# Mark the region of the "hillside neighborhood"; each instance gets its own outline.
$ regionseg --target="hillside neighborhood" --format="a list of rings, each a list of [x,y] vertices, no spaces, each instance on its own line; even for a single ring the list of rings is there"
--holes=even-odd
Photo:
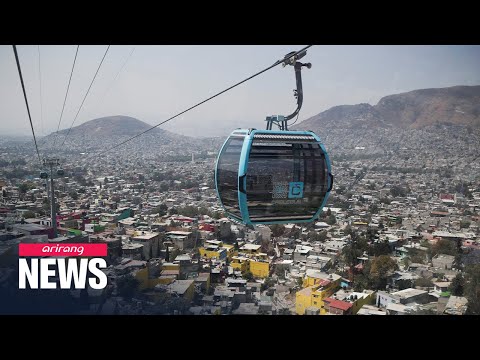
[[[226,218],[218,201],[213,176],[216,156],[223,139],[196,140],[193,146],[185,136],[176,142],[174,133],[168,134],[170,141],[164,144],[153,136],[138,139],[128,148],[87,159],[78,149],[89,149],[119,142],[125,134],[93,136],[79,132],[61,153],[50,153],[59,157],[64,174],[55,178],[58,237],[53,234],[48,181],[41,177],[27,142],[6,138],[0,139],[0,286],[3,306],[0,313],[149,314],[220,315],[451,315],[480,314],[480,192],[480,129],[456,124],[429,124],[420,128],[362,127],[362,114],[347,120],[361,124],[353,131],[348,126],[328,129],[319,121],[306,121],[309,129],[317,131],[330,154],[335,183],[330,197],[317,221],[308,224],[262,225],[248,227]],[[107,269],[108,286],[102,290],[43,290],[36,292],[38,304],[27,303],[31,292],[16,288],[15,268],[20,243],[103,243],[108,245]]]

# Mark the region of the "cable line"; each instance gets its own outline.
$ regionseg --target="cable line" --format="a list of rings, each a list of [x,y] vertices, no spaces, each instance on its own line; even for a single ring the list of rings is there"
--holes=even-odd
[[[98,153],[95,153],[95,155],[100,155],[104,153],[112,150],[158,127],[189,111],[203,104],[224,93],[242,84],[281,64],[286,62],[288,60],[314,45],[309,45],[296,52],[293,52],[289,55],[281,59],[276,61],[275,63],[268,67],[241,81],[196,104],[185,110],[163,121],[140,133],[135,135],[120,143],[108,149]]]
[[[133,53],[135,49],[135,47],[133,47],[133,48],[127,57],[120,69],[116,74],[113,79],[107,87],[107,88],[97,105],[103,102],[103,100],[112,86],[114,82],[115,82],[119,75],[122,71]]]
[[[23,91],[24,96],[28,114],[32,132],[36,150],[40,164],[42,164],[40,155],[37,144],[36,138],[32,121],[29,107],[25,88],[20,64],[16,47],[16,45],[12,45],[15,56],[17,66]]]
[[[58,133],[62,118],[66,102],[72,77],[74,70],[77,57],[79,48],[79,45],[77,45],[77,47],[74,59],[72,68],[67,87],[63,105],[62,108],[61,113],[58,124],[54,139],[53,146],[51,147],[54,147],[56,142],[57,136],[58,138]]]
[[[41,66],[41,60],[40,49],[40,45],[37,45],[38,53],[38,62],[39,80],[40,100],[41,123],[42,135],[44,135],[43,116],[43,108],[42,89],[42,85]]]
[[[85,95],[73,121],[63,141],[62,146],[64,145],[67,138],[81,110],[86,98],[88,95],[92,86],[101,67],[110,47],[110,45],[109,44],[102,59],[99,65],[90,85]]]

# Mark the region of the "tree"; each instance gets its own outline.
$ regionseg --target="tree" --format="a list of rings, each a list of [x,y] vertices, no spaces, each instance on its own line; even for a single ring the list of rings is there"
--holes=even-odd
[[[336,224],[336,219],[334,215],[332,213],[331,215],[327,217],[326,223],[329,225],[333,225]]]
[[[285,232],[285,226],[280,224],[273,224],[275,225],[271,225],[270,228],[272,231],[273,238],[274,237],[278,237],[282,236]]]
[[[375,256],[386,255],[390,254],[392,251],[389,244],[388,240],[383,240],[385,241],[375,242],[371,248],[370,253]]]
[[[29,185],[27,183],[23,183],[18,186],[18,187],[21,194],[25,194],[29,189]]]
[[[126,275],[122,277],[120,277],[117,281],[117,290],[120,296],[124,297],[127,299],[131,299],[138,289],[139,283],[139,282],[133,275],[129,274]]]
[[[370,274],[373,284],[376,289],[384,289],[387,284],[388,276],[394,271],[398,269],[398,266],[395,260],[393,260],[390,256],[386,255],[382,255],[375,258],[372,262],[370,270]]]
[[[352,233],[352,229],[350,225],[347,225],[344,230],[344,234],[346,235],[350,235]]]
[[[274,279],[270,277],[266,278],[261,286],[260,290],[263,291],[264,291],[274,286],[276,283]]]
[[[154,213],[158,213],[160,216],[164,216],[167,212],[168,208],[165,204],[160,204],[159,206],[155,208]]]
[[[35,213],[31,211],[26,211],[25,213],[24,211],[23,218],[27,219],[31,218],[35,218]]]
[[[438,254],[443,254],[455,256],[458,252],[458,248],[456,243],[453,241],[444,239],[440,239],[432,246],[431,250],[432,256],[434,256]]]
[[[325,241],[327,238],[327,231],[323,230],[325,231],[321,231],[320,233],[316,233],[316,241]]]
[[[276,274],[279,279],[285,279],[285,269],[281,266],[277,265],[275,268],[275,276]]]
[[[480,315],[480,264],[474,264],[466,267],[465,271],[466,283],[464,293],[468,300],[468,305],[467,314],[476,315]]]
[[[76,191],[71,191],[69,194],[70,197],[74,200],[78,200],[79,195],[78,194]]]
[[[349,267],[353,268],[358,262],[358,257],[360,257],[363,253],[362,249],[359,247],[356,239],[355,239],[351,242],[342,248],[342,253],[345,262]]]
[[[452,280],[449,289],[452,295],[457,296],[463,296],[464,292],[465,282],[465,280],[462,274],[462,273],[458,273]]]
[[[252,281],[254,279],[253,275],[250,271],[246,271],[243,275],[242,277],[248,281]]]
[[[470,221],[466,221],[462,220],[461,222],[460,220],[460,228],[469,228],[471,224],[471,222]]]
[[[428,287],[433,287],[434,285],[431,280],[423,277],[419,277],[421,278],[416,279],[414,283],[415,286],[421,287],[425,287],[430,288]]]

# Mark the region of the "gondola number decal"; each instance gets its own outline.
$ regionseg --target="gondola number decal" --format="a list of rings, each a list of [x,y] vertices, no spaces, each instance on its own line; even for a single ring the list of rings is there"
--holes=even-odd
[[[304,183],[302,182],[290,182],[289,185],[289,189],[288,198],[301,198],[303,197]]]

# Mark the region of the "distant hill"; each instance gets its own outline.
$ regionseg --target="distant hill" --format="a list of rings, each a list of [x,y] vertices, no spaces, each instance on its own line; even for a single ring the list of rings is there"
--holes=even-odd
[[[422,89],[384,97],[374,106],[367,104],[347,105],[335,106],[304,121],[292,128],[299,129],[309,129],[315,131],[324,130],[328,128],[343,128],[348,129],[382,127],[393,127],[419,129],[435,124],[468,126],[480,128],[480,86],[453,86],[455,87],[442,88]]]
[[[60,150],[64,153],[95,152],[111,148],[122,142],[151,128],[151,125],[132,117],[119,115],[94,119],[72,128],[67,138],[68,129],[60,130],[57,140],[55,132],[41,139],[39,143],[45,151],[54,153]],[[140,152],[150,156],[160,157],[173,160],[196,154],[216,151],[222,144],[221,139],[212,138],[200,139],[182,135],[157,127],[137,137],[115,150],[115,154],[135,152]]]
[[[76,135],[101,136],[132,136],[146,130],[151,127],[151,125],[132,117],[117,115],[115,116],[111,116],[94,119],[72,128],[70,132],[69,136]],[[163,132],[168,133],[168,131],[159,128],[155,128],[149,132],[155,134],[159,134]],[[58,132],[61,134],[66,135],[69,129],[66,129]]]

